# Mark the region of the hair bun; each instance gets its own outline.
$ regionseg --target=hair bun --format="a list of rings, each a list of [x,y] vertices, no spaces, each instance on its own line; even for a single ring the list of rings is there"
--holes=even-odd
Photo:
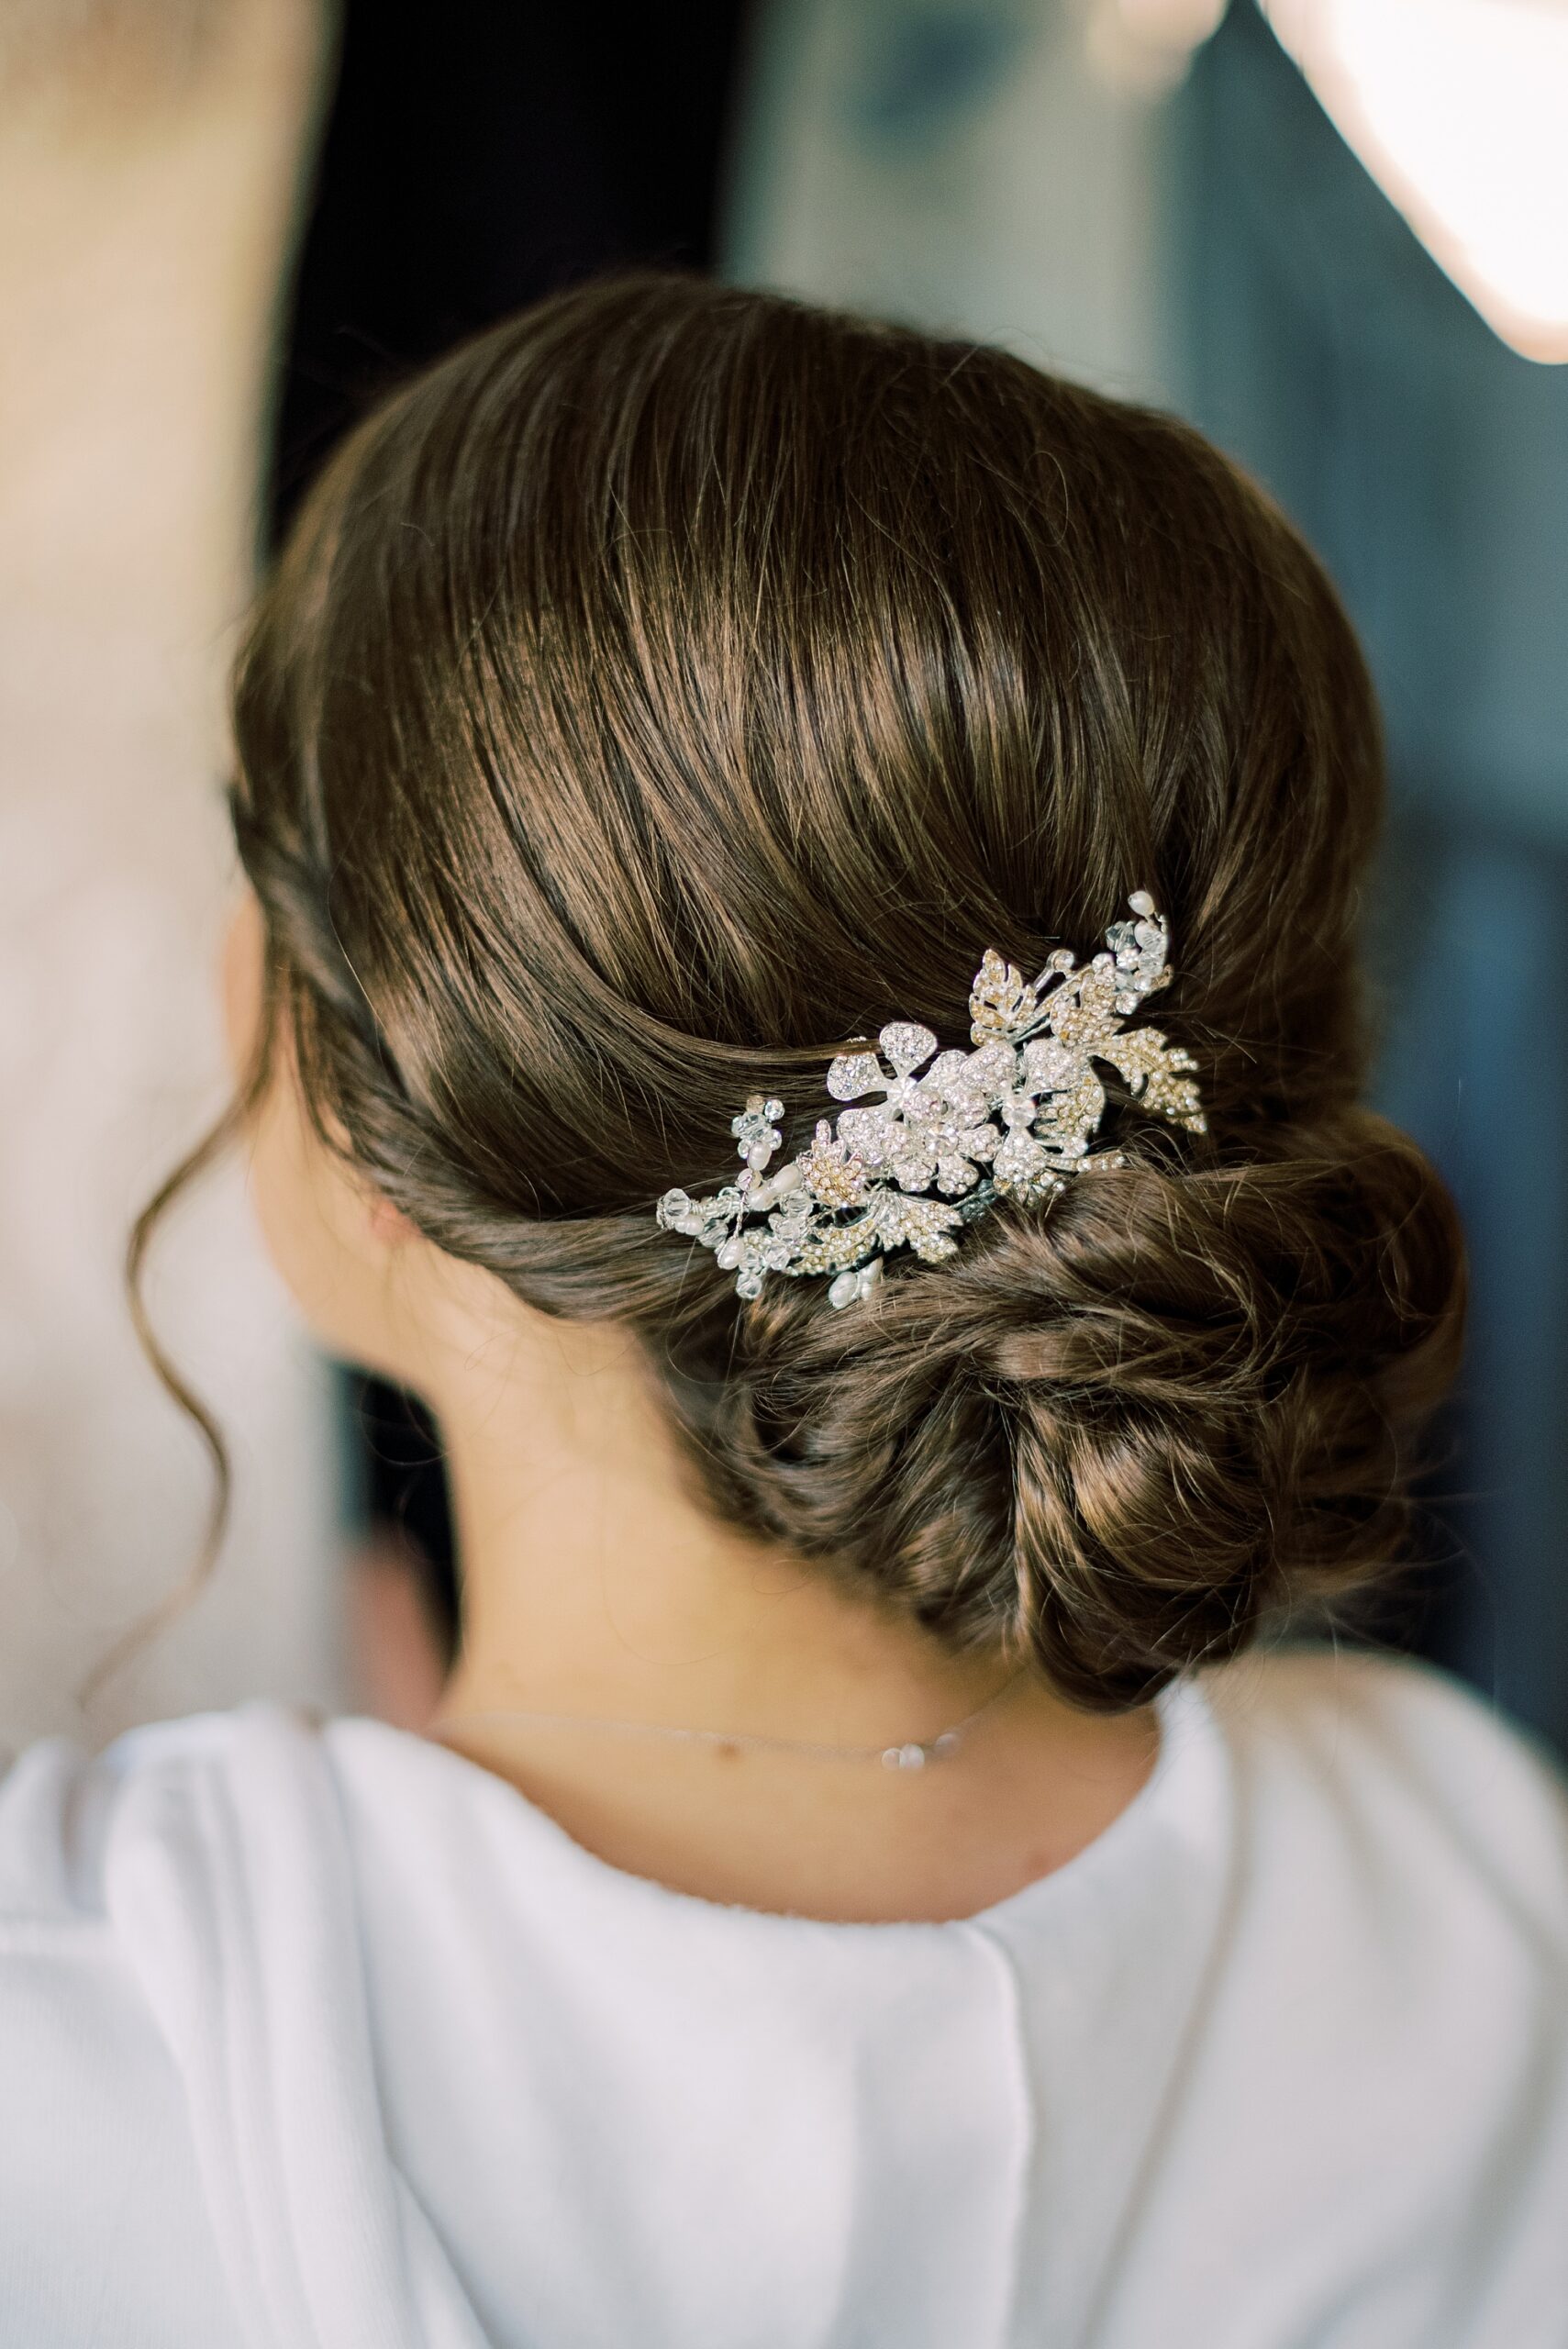
[[[1144,1162],[1081,1180],[1042,1214],[996,1210],[949,1264],[890,1275],[875,1305],[838,1315],[806,1294],[784,1295],[744,1317],[739,1355],[704,1418],[702,1449],[722,1503],[763,1531],[909,1608],[947,1639],[1030,1652],[1062,1692],[1098,1709],[1139,1703],[1184,1667],[1236,1651],[1269,1615],[1309,1596],[1342,1595],[1391,1560],[1405,1527],[1408,1439],[1453,1371],[1462,1296],[1460,1238],[1448,1194],[1413,1144],[1371,1116],[1353,1112],[1317,1133],[1291,1133],[1279,1155],[1188,1174]]]

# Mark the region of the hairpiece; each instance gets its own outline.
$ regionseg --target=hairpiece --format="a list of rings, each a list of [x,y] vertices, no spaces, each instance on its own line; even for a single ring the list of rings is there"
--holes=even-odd
[[[832,1275],[829,1303],[843,1308],[875,1288],[885,1255],[903,1245],[929,1262],[952,1254],[962,1227],[1004,1196],[1032,1203],[1051,1198],[1075,1174],[1123,1163],[1119,1152],[1090,1152],[1106,1102],[1095,1062],[1113,1066],[1142,1104],[1195,1132],[1207,1130],[1190,1055],[1151,1026],[1128,1030],[1121,1023],[1168,980],[1169,926],[1145,890],[1129,899],[1135,918],[1112,924],[1102,951],[1082,968],[1067,949],[1057,949],[1033,982],[988,948],[970,994],[972,1051],[939,1050],[937,1035],[922,1025],[897,1020],[830,1062],[826,1090],[840,1102],[877,1101],[818,1121],[811,1144],[770,1174],[766,1170],[782,1143],[783,1101],[755,1093],[731,1124],[743,1166],[736,1181],[700,1199],[673,1188],[657,1204],[658,1223],[710,1249],[746,1299],[760,1295],[765,1275]]]

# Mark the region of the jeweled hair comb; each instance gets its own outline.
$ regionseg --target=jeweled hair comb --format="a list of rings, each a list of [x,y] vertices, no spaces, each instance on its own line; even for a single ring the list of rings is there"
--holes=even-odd
[[[769,1174],[767,1168],[783,1141],[781,1100],[754,1093],[731,1125],[744,1165],[736,1181],[700,1199],[673,1188],[657,1204],[658,1223],[710,1249],[745,1299],[760,1296],[765,1276],[832,1275],[828,1301],[840,1308],[873,1293],[888,1253],[904,1245],[928,1262],[953,1254],[962,1228],[1003,1197],[1042,1202],[1077,1174],[1123,1163],[1120,1152],[1090,1151],[1106,1104],[1095,1061],[1113,1066],[1145,1107],[1195,1132],[1207,1130],[1190,1055],[1152,1027],[1124,1028],[1146,997],[1169,983],[1169,928],[1146,890],[1129,897],[1134,919],[1116,922],[1086,966],[1060,948],[1033,982],[988,948],[970,994],[972,1051],[938,1050],[938,1037],[923,1025],[895,1020],[867,1040],[830,1062],[826,1090],[840,1102],[877,1101],[818,1121],[811,1145]]]

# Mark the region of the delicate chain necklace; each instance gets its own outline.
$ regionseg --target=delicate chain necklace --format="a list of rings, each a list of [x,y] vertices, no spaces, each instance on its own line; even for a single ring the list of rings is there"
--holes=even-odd
[[[886,1746],[835,1744],[754,1733],[683,1727],[651,1722],[591,1718],[567,1713],[519,1709],[493,1709],[462,1714],[464,1721],[506,1720],[538,1727],[585,1731],[622,1737],[646,1737],[724,1750],[787,1753],[820,1761],[878,1764],[890,1770],[918,1770],[929,1763],[950,1758],[979,1720],[993,1709],[1023,1675],[1020,1668],[970,1713],[929,1739]]]

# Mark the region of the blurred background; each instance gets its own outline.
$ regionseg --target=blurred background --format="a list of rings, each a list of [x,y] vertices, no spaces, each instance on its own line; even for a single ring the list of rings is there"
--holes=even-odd
[[[1473,1333],[1430,1491],[1425,1556],[1384,1611],[1382,1635],[1440,1660],[1568,1751],[1568,0],[688,0],[681,11],[569,11],[523,1],[0,0],[0,1739],[64,1728],[97,1740],[128,1720],[265,1693],[420,1719],[455,1617],[450,1545],[435,1434],[406,1399],[314,1358],[249,1234],[239,1174],[217,1174],[178,1213],[157,1252],[150,1298],[172,1351],[223,1421],[236,1455],[235,1518],[218,1570],[172,1620],[88,1692],[93,1666],[190,1576],[208,1495],[203,1452],[140,1363],[124,1310],[118,1267],[130,1215],[224,1097],[210,972],[234,875],[221,820],[224,672],[254,573],[322,456],[370,398],[448,343],[540,293],[629,262],[695,268],[1008,344],[1046,365],[1185,413],[1263,479],[1325,554],[1369,646],[1387,718],[1395,810],[1367,930],[1381,1011],[1380,1104],[1420,1138],[1459,1196],[1474,1256]]]

